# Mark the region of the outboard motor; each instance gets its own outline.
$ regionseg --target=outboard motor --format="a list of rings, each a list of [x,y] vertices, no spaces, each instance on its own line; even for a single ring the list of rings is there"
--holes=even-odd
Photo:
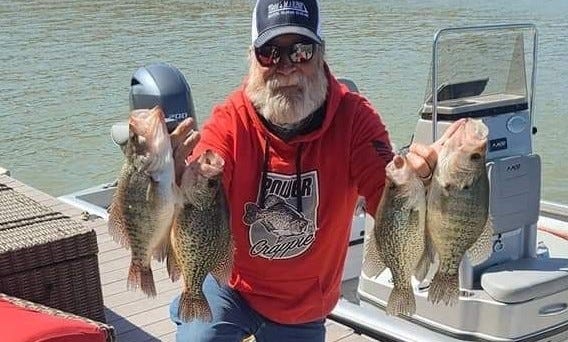
[[[166,118],[166,124],[169,132],[173,131],[180,122],[189,117],[196,119],[194,105],[190,86],[181,72],[175,67],[166,63],[154,63],[141,67],[136,70],[131,79],[130,83],[129,100],[130,110],[141,109],[149,109],[157,105],[161,106],[164,111]],[[129,137],[128,125],[125,121],[112,125],[111,132],[111,138],[117,145],[121,146],[125,144]]]

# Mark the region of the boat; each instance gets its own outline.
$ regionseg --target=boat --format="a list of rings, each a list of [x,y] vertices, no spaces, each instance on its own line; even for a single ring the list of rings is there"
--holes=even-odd
[[[365,213],[363,200],[354,213],[348,251],[343,274],[342,297],[329,317],[360,333],[382,341],[427,342],[481,341],[552,342],[568,341],[568,240],[558,235],[568,234],[568,206],[541,200],[541,162],[533,147],[533,138],[537,131],[534,125],[534,99],[537,70],[538,30],[533,24],[522,23],[446,28],[434,34],[431,68],[423,104],[420,109],[413,138],[417,143],[431,143],[455,120],[464,117],[480,118],[489,128],[487,167],[490,182],[490,212],[494,226],[493,247],[488,260],[474,266],[465,257],[460,266],[460,296],[456,305],[432,304],[427,301],[429,278],[422,282],[412,280],[417,310],[413,316],[388,316],[384,310],[392,287],[392,278],[388,269],[374,278],[361,273],[365,231],[373,228],[373,217]],[[101,218],[108,219],[107,209],[116,188],[116,181],[59,197],[63,201]],[[344,77],[343,81],[352,91],[357,91],[356,83]],[[189,110],[183,115],[195,115]],[[133,85],[144,83],[138,79]],[[156,83],[156,78],[147,78]]]

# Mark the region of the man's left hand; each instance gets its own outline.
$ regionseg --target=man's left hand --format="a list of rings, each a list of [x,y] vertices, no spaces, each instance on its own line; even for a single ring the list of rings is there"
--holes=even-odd
[[[409,147],[409,152],[406,157],[411,167],[416,171],[418,175],[422,180],[426,182],[430,180],[432,176],[434,168],[436,164],[437,160],[437,151],[433,146],[414,143]]]
[[[410,165],[417,173],[426,184],[431,180],[435,166],[436,166],[437,162],[438,153],[447,140],[465,123],[466,119],[461,119],[456,121],[446,129],[443,135],[435,142],[430,145],[425,145],[417,143],[413,143],[410,147],[407,156],[407,160],[409,161]]]

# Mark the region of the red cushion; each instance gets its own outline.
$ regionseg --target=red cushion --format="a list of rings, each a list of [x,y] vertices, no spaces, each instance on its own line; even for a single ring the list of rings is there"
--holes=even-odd
[[[79,320],[72,319],[54,316],[36,311],[30,308],[24,308],[7,301],[0,299],[0,341],[23,342],[105,342],[106,338],[106,332],[101,328],[95,325]]]

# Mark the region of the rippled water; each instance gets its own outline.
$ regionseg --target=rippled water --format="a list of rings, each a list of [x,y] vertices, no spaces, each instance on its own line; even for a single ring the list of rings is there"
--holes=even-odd
[[[122,161],[122,154],[109,138],[110,125],[128,116],[128,94],[130,77],[137,68],[148,63],[162,61],[171,63],[182,71],[191,84],[200,123],[208,116],[213,103],[220,101],[240,82],[247,68],[247,49],[250,42],[250,0],[186,1],[18,1],[2,0],[0,4],[0,165],[10,170],[14,177],[54,195],[60,195],[113,180]],[[324,33],[327,43],[327,57],[335,74],[351,77],[382,114],[396,143],[406,142],[415,126],[417,111],[423,99],[429,68],[432,37],[437,29],[450,26],[495,23],[532,22],[538,26],[540,37],[536,108],[536,124],[540,130],[535,139],[536,149],[543,159],[543,199],[568,203],[568,164],[564,152],[568,139],[568,119],[565,114],[568,103],[568,1],[559,0],[477,1],[408,0],[404,1],[323,0]]]

